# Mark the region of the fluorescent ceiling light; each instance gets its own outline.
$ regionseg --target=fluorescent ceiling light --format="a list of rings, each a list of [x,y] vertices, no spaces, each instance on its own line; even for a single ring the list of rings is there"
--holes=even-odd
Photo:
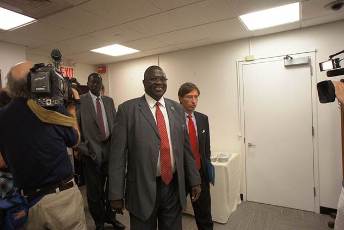
[[[16,28],[21,26],[26,25],[35,21],[36,19],[17,13],[0,7],[0,29],[4,30],[8,30]]]
[[[257,30],[275,26],[293,22],[300,20],[299,10],[299,2],[294,3],[259,11],[250,13],[240,16],[241,21],[244,23],[249,30]]]
[[[95,49],[91,50],[93,52],[104,54],[112,56],[118,56],[130,54],[135,53],[140,51],[138,50],[124,46],[123,46],[119,44],[114,44],[112,45],[111,45]]]

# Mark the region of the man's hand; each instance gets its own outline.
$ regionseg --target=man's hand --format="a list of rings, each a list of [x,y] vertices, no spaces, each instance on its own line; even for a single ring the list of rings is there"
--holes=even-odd
[[[123,200],[110,200],[110,204],[112,208],[116,213],[123,214],[123,210],[124,206],[123,204]]]
[[[193,202],[197,201],[201,193],[201,185],[195,185],[197,186],[193,186],[191,192],[191,201]]]
[[[79,152],[76,147],[74,149],[73,147],[73,152],[74,158],[79,160],[80,159],[80,155]]]
[[[73,97],[73,99],[78,100],[80,100],[80,96],[77,90],[73,88],[71,88],[72,93]]]
[[[344,104],[344,83],[339,81],[332,81],[335,87],[335,93],[338,100],[341,104]]]

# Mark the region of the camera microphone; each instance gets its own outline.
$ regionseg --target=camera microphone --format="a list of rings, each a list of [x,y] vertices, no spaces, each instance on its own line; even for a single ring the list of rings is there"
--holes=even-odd
[[[334,76],[344,75],[344,68],[337,68],[339,69],[335,69],[327,71],[327,77],[336,77]]]
[[[56,62],[60,62],[62,58],[62,55],[60,51],[58,50],[60,49],[53,49],[51,53],[51,58]]]

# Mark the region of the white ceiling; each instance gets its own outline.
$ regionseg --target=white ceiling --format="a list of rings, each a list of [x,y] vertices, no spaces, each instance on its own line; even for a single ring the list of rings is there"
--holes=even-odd
[[[29,53],[36,55],[49,56],[51,49],[56,48],[60,49],[65,59],[69,59],[74,62],[92,64],[109,63],[134,58],[226,41],[306,27],[344,19],[344,8],[338,11],[332,11],[323,7],[332,0],[302,0],[302,18],[300,22],[254,32],[247,31],[238,18],[242,14],[294,2],[289,0],[134,0],[21,0],[0,0],[0,6],[21,12],[39,19],[36,23],[11,31],[0,31],[0,41],[8,42],[26,46]],[[137,53],[120,57],[113,57],[94,53],[89,51],[90,50],[114,43],[118,43],[142,51]]]

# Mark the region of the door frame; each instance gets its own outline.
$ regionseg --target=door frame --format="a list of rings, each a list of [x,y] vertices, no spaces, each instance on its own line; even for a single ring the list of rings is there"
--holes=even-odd
[[[318,81],[317,76],[317,72],[315,68],[317,66],[316,51],[315,49],[310,51],[305,51],[294,53],[290,53],[281,55],[266,57],[261,57],[257,58],[252,61],[246,61],[242,59],[236,61],[237,84],[238,98],[238,116],[240,128],[239,138],[240,138],[242,154],[241,161],[242,167],[241,190],[243,194],[243,200],[247,202],[247,187],[246,162],[247,146],[245,142],[245,136],[246,138],[245,129],[244,91],[243,70],[243,66],[249,64],[259,63],[269,61],[280,60],[287,55],[292,56],[308,56],[311,58],[311,62],[309,66],[310,70],[311,80],[312,122],[314,133],[312,140],[313,144],[313,165],[314,187],[315,196],[314,197],[314,201],[315,213],[320,213],[320,195],[319,172],[319,159],[318,124],[318,104],[317,89],[316,85]]]

